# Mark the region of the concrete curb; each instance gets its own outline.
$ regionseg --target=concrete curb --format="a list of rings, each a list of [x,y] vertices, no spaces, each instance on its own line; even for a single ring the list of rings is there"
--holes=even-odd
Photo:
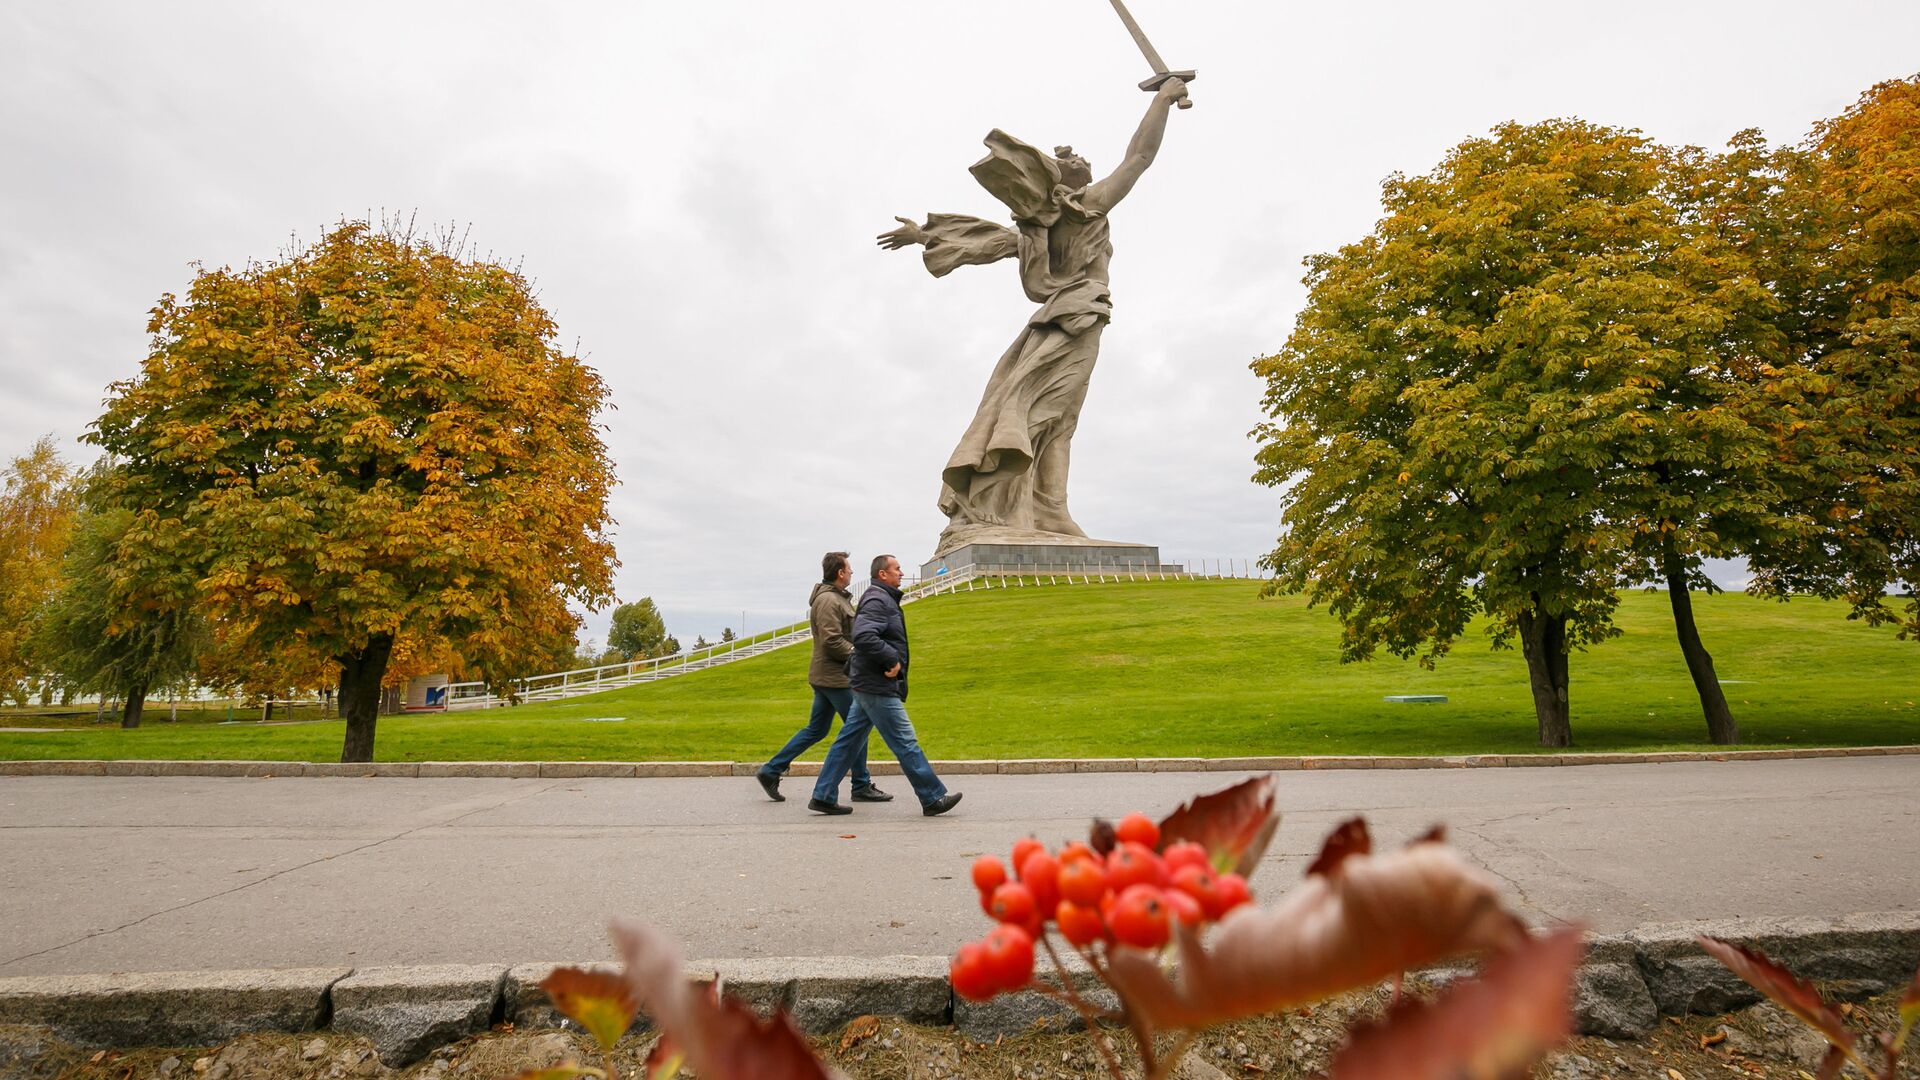
[[[371,1038],[386,1064],[400,1067],[502,1019],[524,1029],[569,1027],[537,985],[558,963],[505,966],[449,966],[0,978],[0,1024],[46,1026],[58,1037],[81,1046],[210,1045],[249,1031],[299,1032],[324,1029]],[[1844,999],[1859,999],[1898,988],[1909,980],[1920,957],[1920,912],[1860,913],[1835,920],[1759,919],[1647,925],[1625,934],[1593,937],[1574,989],[1576,1024],[1581,1033],[1628,1039],[1644,1034],[1664,1015],[1723,1012],[1755,1002],[1759,996],[1701,951],[1693,938],[1701,933],[1761,949]],[[975,1003],[954,999],[946,980],[946,957],[892,956],[715,960],[688,964],[692,979],[720,979],[728,991],[763,1011],[784,1008],[807,1033],[829,1033],[862,1014],[884,1015],[926,1025],[952,1024],[975,1040],[1022,1032],[1039,1021],[1066,1027],[1072,1019],[1059,1003],[1031,992]],[[1076,985],[1093,986],[1087,972],[1076,969]],[[578,965],[616,971],[610,963]]]
[[[1637,753],[1580,753],[1422,757],[1368,756],[1264,756],[1260,757],[955,760],[932,762],[937,771],[947,775],[1166,772],[1256,772],[1337,769],[1438,769],[1548,767],[1695,762],[1731,762],[1809,758],[1920,755],[1920,745],[1895,746]],[[717,761],[695,762],[383,762],[355,764],[285,761],[75,760],[0,760],[0,776],[192,776],[278,778],[282,777],[527,778],[632,778],[752,776],[761,763]],[[795,762],[788,776],[817,776],[819,762]],[[875,775],[900,775],[897,761],[873,761]]]

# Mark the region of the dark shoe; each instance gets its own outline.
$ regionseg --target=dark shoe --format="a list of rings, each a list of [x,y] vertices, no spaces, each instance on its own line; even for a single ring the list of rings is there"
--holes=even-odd
[[[853,813],[852,807],[818,798],[811,798],[808,804],[808,809],[814,812],[827,815],[844,815]]]
[[[854,788],[851,797],[854,802],[883,802],[892,801],[893,796],[884,792],[875,785],[869,785],[865,787]]]
[[[923,805],[923,814],[930,817],[943,814],[950,810],[961,801],[962,794],[958,792],[950,792],[931,803]]]
[[[785,801],[785,797],[778,791],[779,784],[782,778],[780,774],[761,769],[756,775],[760,785],[770,799],[777,802]]]

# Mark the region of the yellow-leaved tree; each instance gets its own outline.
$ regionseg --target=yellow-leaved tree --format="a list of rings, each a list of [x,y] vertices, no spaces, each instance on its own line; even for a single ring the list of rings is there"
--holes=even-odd
[[[184,296],[165,295],[151,313],[152,349],[138,377],[116,385],[89,438],[116,458],[111,500],[133,514],[112,572],[132,579],[189,583],[230,648],[318,653],[337,663],[346,761],[372,761],[379,691],[399,641],[444,642],[473,670],[496,683],[512,675],[516,657],[576,625],[569,601],[593,607],[608,601],[614,559],[606,503],[613,477],[595,418],[607,391],[590,367],[555,344],[555,325],[521,274],[490,261],[466,259],[446,245],[351,221],[277,262],[199,272]]]
[[[24,680],[44,674],[32,648],[32,631],[37,613],[55,588],[61,557],[73,528],[78,500],[72,469],[61,458],[51,435],[38,439],[28,453],[14,459],[0,475],[0,694],[9,694],[22,704],[28,695]]]

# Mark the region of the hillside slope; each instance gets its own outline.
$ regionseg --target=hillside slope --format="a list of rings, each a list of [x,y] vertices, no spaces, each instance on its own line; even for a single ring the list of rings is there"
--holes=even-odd
[[[925,746],[934,758],[1502,753],[1534,750],[1535,728],[1523,662],[1515,651],[1492,652],[1477,630],[1431,671],[1391,658],[1345,665],[1338,663],[1338,626],[1296,598],[1261,599],[1256,582],[1206,581],[1007,589],[937,598],[907,608],[915,657],[909,708]],[[549,705],[380,720],[377,752],[382,759],[762,760],[805,720],[807,648],[796,647],[693,675]],[[1842,606],[1805,599],[1783,604],[1725,594],[1696,600],[1702,630],[1750,747],[1920,743],[1920,645],[1844,620]],[[1625,595],[1618,616],[1624,635],[1572,659],[1573,731],[1578,749],[1694,748],[1705,743],[1704,724],[1675,644],[1664,594]],[[0,757],[332,758],[339,752],[337,723],[272,728],[154,723],[136,732],[94,730],[0,737]],[[1445,705],[1388,704],[1391,694],[1445,694]]]

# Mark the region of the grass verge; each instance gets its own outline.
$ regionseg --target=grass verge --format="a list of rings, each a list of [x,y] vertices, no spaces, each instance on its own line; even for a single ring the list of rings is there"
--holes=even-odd
[[[909,708],[924,746],[933,758],[1158,757],[1323,754],[1416,754],[1525,753],[1539,748],[1523,662],[1515,651],[1492,652],[1476,629],[1431,671],[1391,658],[1345,665],[1338,663],[1338,625],[1297,598],[1261,599],[1256,582],[1197,581],[1012,588],[939,597],[907,608],[914,651]],[[550,704],[474,712],[381,718],[376,746],[380,760],[764,760],[806,719],[808,649],[796,647],[657,683]],[[1701,631],[1750,748],[1920,743],[1920,645],[1845,619],[1842,604],[1802,599],[1781,603],[1725,594],[1694,599]],[[1706,742],[1704,722],[1680,656],[1663,593],[1623,595],[1618,617],[1623,636],[1572,657],[1571,688],[1575,748],[1594,751],[1696,749]],[[0,757],[336,760],[343,735],[338,721],[274,727],[155,720],[136,731],[90,729],[0,734]],[[1445,694],[1444,705],[1393,704],[1381,699],[1398,694]]]

